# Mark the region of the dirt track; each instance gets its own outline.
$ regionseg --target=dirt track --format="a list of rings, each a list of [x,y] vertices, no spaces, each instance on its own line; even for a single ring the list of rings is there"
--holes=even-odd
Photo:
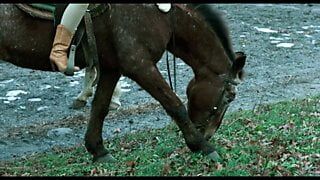
[[[320,85],[320,50],[320,18],[320,5],[270,4],[220,4],[216,6],[224,12],[231,31],[232,40],[236,51],[245,51],[248,57],[246,66],[247,76],[244,83],[239,86],[239,91],[236,99],[229,108],[228,113],[240,109],[251,109],[260,104],[281,101],[286,99],[301,98],[319,93]],[[90,108],[90,103],[82,110],[68,109],[71,103],[81,90],[82,85],[83,73],[80,73],[73,77],[66,77],[59,73],[52,73],[20,68],[7,63],[0,63],[0,160],[6,160],[11,158],[47,150],[56,146],[70,146],[75,144],[82,143]],[[105,121],[104,138],[108,138],[128,132],[146,128],[160,128],[168,124],[171,120],[154,99],[130,80],[125,78],[125,88],[128,92],[124,93],[121,100],[122,106],[120,110],[111,112]],[[177,72],[177,94],[185,101],[185,88],[192,75],[191,69],[179,60]],[[68,132],[64,135],[50,135],[49,131],[56,128],[71,128],[72,132]],[[165,55],[159,64],[159,68],[163,71],[164,77],[167,79],[165,59]],[[10,96],[9,90],[18,94]]]

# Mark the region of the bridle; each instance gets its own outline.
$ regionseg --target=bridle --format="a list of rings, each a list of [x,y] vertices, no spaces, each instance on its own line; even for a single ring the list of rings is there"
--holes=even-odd
[[[228,93],[227,91],[228,87],[232,86],[236,86],[240,83],[238,82],[237,82],[233,79],[227,73],[219,75],[219,76],[223,81],[223,89],[219,99],[218,104],[212,107],[209,112],[210,112],[209,118],[213,116],[223,108],[226,107],[232,102],[228,99],[225,99],[228,97],[226,93]],[[224,112],[227,109],[225,108]],[[206,120],[209,121],[209,120],[210,119]]]

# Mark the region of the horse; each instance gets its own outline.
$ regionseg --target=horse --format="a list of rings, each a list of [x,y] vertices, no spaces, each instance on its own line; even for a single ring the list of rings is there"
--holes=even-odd
[[[40,19],[36,21],[42,21],[35,30],[30,30],[26,23],[20,26],[18,23],[22,20],[15,20],[14,17],[22,17],[26,16],[27,22],[34,21],[34,18],[28,16],[24,13],[18,11],[14,5],[7,5],[0,8],[4,10],[0,15],[1,22],[0,29],[0,60],[13,64],[19,67],[45,71],[54,71],[50,67],[47,61],[49,61],[48,56],[48,51],[50,51],[50,46],[52,38],[54,34],[53,21],[53,14],[49,12],[42,12],[43,17],[39,16]],[[79,109],[85,106],[88,100],[93,94],[94,88],[93,90],[94,81],[96,77],[96,70],[87,67],[82,56],[77,56],[80,57],[76,62],[80,64],[81,69],[85,68],[85,72],[83,88],[82,90],[72,103],[71,107],[74,109]],[[115,88],[110,107],[110,110],[116,110],[121,106],[120,97],[122,93],[121,90],[121,82],[119,81]],[[38,33],[43,34],[41,30],[48,32],[43,36],[34,37]],[[9,16],[4,14],[4,13],[13,11]],[[34,43],[30,46],[28,43]],[[15,32],[10,33],[13,29]],[[43,25],[43,27],[39,27]]]
[[[161,12],[154,4],[101,4],[108,7],[106,11],[93,20],[100,65],[99,78],[92,103],[89,120],[84,138],[86,150],[91,154],[93,162],[112,162],[116,161],[112,155],[104,146],[102,135],[102,129],[105,118],[108,114],[108,109],[113,91],[121,75],[128,77],[134,81],[160,103],[166,112],[175,122],[182,134],[187,147],[193,152],[199,152],[214,160],[221,159],[214,146],[209,140],[220,125],[224,115],[229,105],[234,99],[236,95],[236,87],[243,79],[246,56],[243,52],[234,52],[226,23],[218,11],[208,4],[173,4],[171,10],[166,13]],[[9,43],[16,44],[15,49],[24,46],[24,51],[15,51],[21,55],[34,57],[29,66],[41,65],[45,69],[50,70],[50,64],[44,61],[40,62],[34,61],[48,56],[53,39],[54,31],[51,23],[46,21],[33,19],[19,10],[13,5],[0,5],[0,28],[1,32],[0,40],[6,36],[15,37]],[[194,76],[190,81],[186,89],[188,102],[186,107],[181,100],[173,91],[161,74],[156,65],[166,50],[182,60],[193,70]],[[78,51],[76,64],[84,67],[83,54]],[[33,36],[42,33],[41,37]],[[25,46],[29,47],[27,52]]]

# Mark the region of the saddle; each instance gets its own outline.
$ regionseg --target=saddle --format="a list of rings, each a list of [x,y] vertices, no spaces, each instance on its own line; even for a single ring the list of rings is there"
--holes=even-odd
[[[66,73],[68,75],[73,75],[73,71],[75,54],[77,48],[81,43],[88,69],[89,68],[95,68],[97,72],[97,77],[94,83],[95,85],[98,79],[99,65],[95,38],[93,28],[92,22],[92,18],[98,16],[107,10],[107,4],[90,4],[87,11],[78,28],[71,43],[69,51],[69,56],[67,68]],[[53,21],[54,29],[59,24],[55,22],[60,22],[64,11],[68,4],[38,4],[34,3],[32,4],[16,4],[16,6],[34,18],[38,18],[46,20]]]
[[[54,14],[56,6],[55,4],[16,4],[17,7],[31,16],[34,17],[47,20],[54,20]]]

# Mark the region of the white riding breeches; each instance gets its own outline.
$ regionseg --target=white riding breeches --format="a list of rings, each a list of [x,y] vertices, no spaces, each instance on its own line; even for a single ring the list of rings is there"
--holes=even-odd
[[[59,23],[63,25],[73,34],[74,34],[82,19],[89,5],[89,3],[87,4],[78,4],[70,3],[65,10],[61,20],[61,23]]]

